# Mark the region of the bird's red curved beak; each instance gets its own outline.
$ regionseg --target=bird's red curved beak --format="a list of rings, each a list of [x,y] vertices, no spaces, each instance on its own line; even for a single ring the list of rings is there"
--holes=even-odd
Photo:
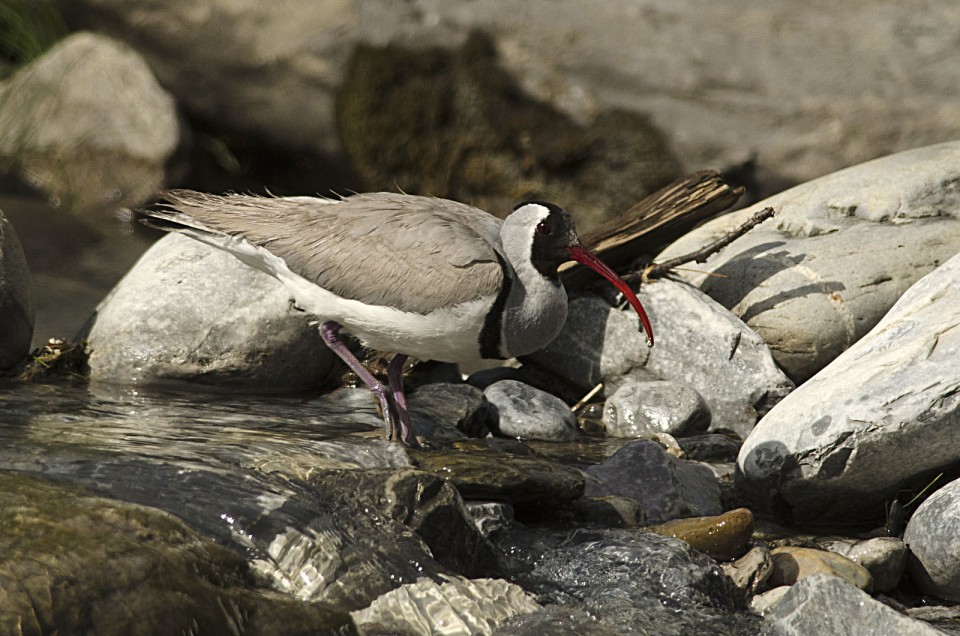
[[[592,269],[604,277],[621,291],[638,314],[644,331],[647,337],[647,343],[651,348],[654,343],[654,338],[651,324],[646,313],[639,300],[628,284],[596,256],[581,245],[567,246],[568,253],[572,259]]]

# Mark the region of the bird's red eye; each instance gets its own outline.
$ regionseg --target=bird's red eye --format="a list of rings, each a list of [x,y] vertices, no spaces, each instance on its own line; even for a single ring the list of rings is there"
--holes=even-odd
[[[537,224],[536,229],[536,233],[543,235],[548,235],[552,233],[552,226],[549,222],[544,221]]]

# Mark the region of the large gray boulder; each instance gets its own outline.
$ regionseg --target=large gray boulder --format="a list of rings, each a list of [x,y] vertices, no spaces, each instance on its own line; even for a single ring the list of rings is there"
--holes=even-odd
[[[732,429],[745,438],[757,421],[794,388],[793,384],[775,364],[770,350],[760,337],[739,319],[700,291],[684,283],[670,280],[660,280],[643,286],[644,298],[655,317],[656,345],[650,349],[645,369],[663,378],[684,383],[695,389],[706,401],[712,413],[711,427]]]
[[[29,352],[34,328],[34,299],[32,281],[23,250],[13,227],[0,210],[0,370],[12,367],[22,360]]]
[[[134,49],[102,35],[84,32],[72,34],[0,86],[0,156],[6,156],[23,176],[66,207],[77,210],[139,205],[148,199],[163,183],[166,163],[180,142],[180,131],[174,99],[160,86],[144,60]]]
[[[731,428],[745,437],[760,417],[794,388],[793,384],[774,363],[770,350],[758,335],[718,303],[688,284],[670,280],[659,280],[642,286],[639,297],[649,313],[656,339],[656,345],[649,348],[633,309],[619,310],[595,295],[576,298],[570,302],[567,322],[558,337],[541,351],[527,356],[523,360],[559,376],[586,391],[602,381],[606,384],[607,396],[611,396],[623,377],[638,369],[650,378],[660,378],[687,385],[701,395],[712,414],[712,428]]]
[[[960,251],[960,153],[960,142],[951,142],[904,152],[849,168],[796,187],[698,228],[664,251],[658,260],[693,250],[740,223],[762,207],[771,206],[777,213],[775,219],[759,226],[707,261],[703,274],[684,275],[759,333],[771,348],[776,362],[798,383],[808,379],[875,326],[896,300],[911,284]]]
[[[639,319],[632,309],[623,311],[613,307],[601,297],[589,295],[573,299],[569,302],[566,322],[557,337],[544,348],[523,358],[524,363],[531,363],[556,375],[585,391],[602,382],[625,375],[633,369],[641,367],[646,363],[649,353],[646,338],[639,326]],[[645,294],[640,294],[641,301],[649,308]]]
[[[146,384],[174,381],[190,381],[262,392],[295,391],[322,386],[333,371],[335,357],[322,340],[310,317],[294,307],[290,294],[278,280],[245,265],[227,253],[183,236],[170,234],[155,244],[100,304],[88,328],[90,378],[112,382]]]
[[[117,0],[73,0],[59,3],[72,22],[118,36],[143,52],[163,82],[192,113],[274,142],[328,152],[337,150],[336,100],[353,48],[358,44],[458,47],[473,29],[491,34],[504,64],[530,93],[583,120],[613,106],[647,114],[671,139],[676,154],[687,162],[686,169],[732,165],[754,156],[759,179],[767,191],[783,183],[799,183],[887,153],[960,136],[960,48],[956,47],[954,26],[960,19],[960,6],[951,0],[934,0],[921,11],[895,0],[856,4],[812,5],[779,0],[763,3],[740,0],[706,4],[692,0],[642,5],[632,1],[533,3],[522,0],[394,3],[390,2],[290,0],[281,6],[237,0],[174,0],[144,4]]]
[[[884,502],[910,482],[960,461],[960,294],[960,254],[913,285],[870,333],[774,407],[758,424],[742,446],[738,459],[738,488],[759,505],[802,524],[876,522],[882,518]]]

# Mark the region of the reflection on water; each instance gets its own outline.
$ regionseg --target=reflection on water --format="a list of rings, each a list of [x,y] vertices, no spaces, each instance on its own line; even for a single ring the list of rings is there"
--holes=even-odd
[[[345,389],[326,396],[312,397],[253,397],[98,384],[87,386],[24,384],[8,381],[0,384],[0,446],[26,453],[32,447],[74,446],[92,451],[102,451],[147,459],[208,466],[219,464],[245,465],[267,454],[308,452],[322,441],[352,438],[354,434],[364,432],[375,438],[383,426],[367,391]]]
[[[402,448],[383,440],[382,424],[367,390],[344,389],[321,397],[252,397],[99,385],[81,386],[28,384],[5,381],[0,384],[0,469],[36,474],[81,485],[106,496],[168,510],[201,531],[224,540],[235,540],[261,519],[265,511],[283,506],[288,509],[283,524],[296,527],[316,514],[289,501],[303,491],[299,484],[321,470],[405,466],[410,462]]]

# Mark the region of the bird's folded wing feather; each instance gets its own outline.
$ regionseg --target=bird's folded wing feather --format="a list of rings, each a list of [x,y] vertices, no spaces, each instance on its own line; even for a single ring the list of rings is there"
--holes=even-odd
[[[244,195],[219,196],[179,190],[163,193],[168,211],[149,215],[204,232],[240,236],[282,258],[290,270],[340,296],[370,304],[391,306],[410,312],[422,313],[497,294],[504,276],[497,254],[500,247],[500,220],[469,206],[447,200],[387,193],[355,195],[339,201],[310,197],[259,197]]]

